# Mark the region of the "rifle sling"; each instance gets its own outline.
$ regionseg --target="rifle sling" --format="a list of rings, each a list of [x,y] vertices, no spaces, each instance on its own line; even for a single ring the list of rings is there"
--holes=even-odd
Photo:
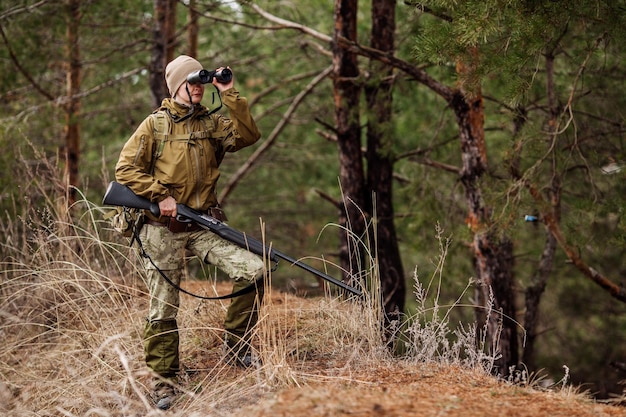
[[[175,283],[156,265],[144,248],[138,234],[137,228],[133,225],[133,237],[130,243],[130,246],[136,239],[141,256],[149,260],[161,276],[170,285],[177,290],[196,298],[207,300],[221,300],[233,298],[247,294],[255,290],[258,286],[263,285],[263,275],[249,285],[240,290],[227,295],[211,297],[199,295],[186,290]]]

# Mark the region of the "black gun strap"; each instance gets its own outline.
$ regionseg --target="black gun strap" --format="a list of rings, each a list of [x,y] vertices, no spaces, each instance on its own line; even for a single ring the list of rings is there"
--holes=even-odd
[[[211,297],[195,294],[182,288],[171,280],[154,262],[145,250],[139,237],[137,227],[133,226],[133,236],[130,245],[136,240],[141,256],[149,260],[150,262],[164,279],[170,285],[177,290],[196,298],[207,300],[221,300],[233,298],[247,294],[255,290],[256,286],[263,285],[263,276],[242,289],[227,295]]]

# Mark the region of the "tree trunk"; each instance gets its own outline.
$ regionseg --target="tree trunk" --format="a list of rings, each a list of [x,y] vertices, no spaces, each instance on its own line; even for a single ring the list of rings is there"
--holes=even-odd
[[[177,0],[154,0],[154,19],[153,45],[150,64],[149,83],[153,98],[153,103],[154,107],[158,107],[163,99],[170,96],[165,80],[164,74],[165,66],[173,59],[173,55],[175,43],[176,17]]]
[[[535,342],[537,338],[537,331],[539,320],[539,309],[541,298],[546,288],[548,279],[551,273],[558,243],[556,238],[546,227],[546,240],[537,271],[535,272],[525,293],[525,301],[526,307],[524,319],[524,325],[526,332],[526,343],[523,349],[523,361],[529,370],[535,370]],[[554,82],[554,56],[553,51],[546,52],[546,91],[548,99],[549,117],[547,125],[547,130],[550,136],[546,139],[551,142],[558,129],[558,119],[560,111],[556,98],[556,92]],[[555,215],[556,222],[560,222],[561,191],[560,176],[556,169],[556,159],[552,164],[551,185],[547,192],[551,205],[551,210]],[[521,178],[519,171],[515,178]]]
[[[361,134],[359,110],[360,87],[358,81],[359,71],[356,54],[349,52],[337,44],[337,38],[342,37],[356,41],[357,27],[357,0],[335,0],[335,10],[334,14],[335,26],[333,49],[335,118],[340,168],[340,181],[343,197],[343,207],[340,208],[339,223],[342,227],[340,238],[340,263],[344,273],[344,279],[355,285],[360,273],[364,268],[362,250],[357,242],[364,236],[365,222],[361,210],[364,210],[364,172],[360,140]]]
[[[187,54],[192,57],[198,57],[198,34],[199,30],[198,25],[198,19],[200,15],[196,8],[196,0],[190,0],[189,5],[187,34],[188,44],[188,50]]]
[[[522,361],[530,371],[536,370],[535,355],[535,350],[534,348],[538,333],[537,329],[539,321],[539,309],[541,298],[545,290],[550,273],[551,273],[556,251],[557,241],[550,232],[546,230],[546,240],[537,271],[536,270],[531,280],[531,284],[525,289],[525,303],[526,307],[524,317],[524,327],[526,331],[525,344],[523,348]]]
[[[80,138],[80,128],[79,119],[81,102],[78,96],[81,85],[81,67],[79,41],[79,31],[81,14],[80,7],[80,0],[68,0],[66,4],[67,28],[67,101],[64,106],[65,120],[64,134],[65,138],[65,166],[64,181],[66,188],[66,195],[68,206],[71,207],[76,200],[76,189],[79,185]]]
[[[406,286],[402,262],[399,250],[394,221],[393,196],[393,169],[394,155],[392,150],[393,140],[391,125],[392,113],[392,94],[393,68],[378,61],[370,61],[370,71],[371,77],[365,88],[368,118],[367,125],[367,151],[368,183],[371,193],[365,197],[370,200],[368,204],[368,212],[376,213],[375,238],[369,240],[376,243],[375,255],[378,262],[381,285],[382,303],[386,318],[385,329],[394,322],[399,320],[399,315],[403,312],[406,293]],[[372,26],[370,46],[375,49],[393,54],[395,37],[395,0],[374,0],[372,6]]]
[[[477,278],[476,293],[476,313],[479,329],[486,330],[486,334],[479,335],[480,340],[485,340],[491,353],[501,355],[495,362],[495,373],[508,374],[509,367],[518,365],[517,331],[513,269],[513,244],[506,236],[497,237],[495,231],[489,229],[490,214],[488,208],[484,206],[480,181],[487,168],[486,144],[484,134],[484,113],[483,102],[479,84],[472,82],[471,68],[461,63],[456,67],[462,79],[466,79],[473,89],[471,95],[459,90],[450,103],[456,115],[459,130],[462,158],[461,182],[463,182],[468,209],[467,223],[474,234],[472,245]]]

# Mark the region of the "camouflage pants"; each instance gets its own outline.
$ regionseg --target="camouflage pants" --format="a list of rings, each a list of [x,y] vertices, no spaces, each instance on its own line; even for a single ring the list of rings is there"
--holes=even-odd
[[[140,238],[145,250],[157,267],[162,270],[171,281],[179,286],[184,270],[184,253],[187,249],[205,262],[216,266],[234,280],[233,291],[244,288],[263,274],[265,265],[260,257],[206,230],[192,232],[172,233],[167,228],[145,224],[140,233]],[[168,283],[149,260],[145,258],[144,263],[150,297],[149,313],[144,331],[144,348],[147,365],[158,374],[167,378],[174,377],[179,370],[179,338],[176,320],[180,299],[179,291]],[[258,316],[258,307],[263,295],[262,284],[257,290],[233,299],[227,311],[224,326],[231,340],[249,342],[250,329],[256,324]]]

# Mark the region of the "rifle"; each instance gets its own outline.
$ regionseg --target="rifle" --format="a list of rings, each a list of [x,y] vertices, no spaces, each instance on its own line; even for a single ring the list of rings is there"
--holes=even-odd
[[[352,293],[358,296],[362,295],[361,291],[277,250],[267,247],[261,242],[229,226],[213,217],[193,209],[183,204],[177,203],[177,217],[179,221],[192,221],[223,238],[247,250],[260,256],[266,256],[277,264],[280,258]],[[103,199],[103,204],[138,209],[147,210],[156,217],[160,216],[160,210],[158,204],[135,194],[129,187],[113,181],[109,185]]]

